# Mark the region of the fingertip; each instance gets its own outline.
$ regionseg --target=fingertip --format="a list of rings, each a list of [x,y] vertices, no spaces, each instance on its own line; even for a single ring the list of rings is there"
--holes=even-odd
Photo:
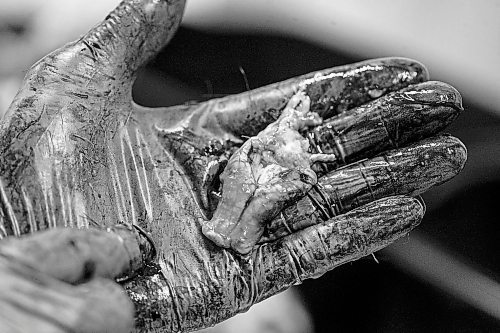
[[[437,81],[429,81],[439,86],[440,88],[441,93],[444,97],[444,102],[452,105],[458,110],[462,111],[464,110],[463,105],[463,100],[461,95],[459,91],[454,87],[449,84]]]
[[[463,111],[462,101],[462,97],[458,90],[446,83],[438,81],[427,81],[413,86],[403,90],[399,93],[405,96],[409,100],[413,100],[419,103],[437,106],[444,106],[451,107],[454,111],[457,114]]]
[[[450,169],[453,176],[457,175],[464,167],[467,161],[467,149],[464,143],[459,139],[450,135],[445,134],[440,137],[442,142],[444,152],[446,153],[447,159],[447,164]]]
[[[392,67],[401,68],[409,72],[409,77],[412,77],[414,81],[418,82],[422,82],[430,80],[430,74],[428,70],[424,64],[416,60],[410,58],[402,57],[390,57],[386,58],[381,58],[380,61]]]
[[[410,225],[415,225],[419,223],[422,219],[424,216],[426,211],[426,207],[425,202],[424,202],[422,197],[418,196],[414,197],[404,197],[407,201],[407,207],[409,212],[408,216],[410,221]]]
[[[380,199],[367,204],[364,209],[361,206],[360,210],[365,212],[372,211],[379,211],[379,216],[373,220],[375,221],[375,229],[380,230],[375,234],[382,239],[392,239],[392,241],[407,233],[417,226],[421,221],[425,213],[425,204],[417,198],[404,195],[397,195]]]
[[[396,199],[399,200],[396,205],[401,205],[403,213],[402,213],[400,221],[403,230],[410,231],[418,225],[419,225],[423,218],[426,210],[426,206],[422,198],[418,196],[416,197],[401,196]]]
[[[425,215],[427,207],[426,206],[424,199],[423,200],[422,196],[418,195],[415,197],[422,207],[422,216]]]
[[[457,138],[453,137],[451,137],[455,140],[456,144],[456,148],[454,152],[455,159],[453,160],[457,161],[456,166],[457,164],[457,173],[461,171],[464,168],[467,161],[468,155],[467,148],[463,142]]]
[[[134,326],[134,305],[122,287],[116,283],[107,279],[97,278],[86,283],[76,286],[76,292],[81,298],[84,304],[81,309],[78,319],[74,324],[73,329],[78,332],[88,333],[93,332],[108,332],[110,333],[131,332]]]

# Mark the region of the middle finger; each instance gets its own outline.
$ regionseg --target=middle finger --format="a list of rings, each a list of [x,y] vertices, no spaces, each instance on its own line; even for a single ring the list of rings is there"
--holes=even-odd
[[[318,185],[300,200],[287,208],[266,226],[265,232],[260,241],[265,242],[279,238],[344,213],[371,202],[388,196],[401,195],[417,195],[426,191],[431,187],[447,181],[457,175],[464,166],[466,158],[466,150],[463,144],[456,138],[446,135],[440,135],[403,148],[387,151],[376,157],[354,163],[333,171],[319,179]]]

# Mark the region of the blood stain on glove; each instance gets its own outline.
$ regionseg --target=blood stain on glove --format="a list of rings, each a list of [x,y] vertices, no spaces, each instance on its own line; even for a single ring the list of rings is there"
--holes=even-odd
[[[317,160],[326,161],[335,159],[335,155],[313,154],[309,153],[309,142],[299,133],[309,127],[321,124],[322,120],[318,114],[310,111],[310,98],[302,90],[293,96],[277,121],[271,124],[256,136],[249,139],[232,156],[220,178],[222,184],[222,197],[211,220],[203,224],[203,234],[219,246],[232,249],[241,254],[249,253],[262,236],[266,223],[272,220],[284,208],[306,194],[317,181],[317,176],[310,166]]]

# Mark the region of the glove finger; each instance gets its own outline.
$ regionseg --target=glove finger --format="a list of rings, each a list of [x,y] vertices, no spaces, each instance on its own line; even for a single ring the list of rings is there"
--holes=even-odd
[[[328,118],[379,97],[389,92],[398,90],[412,84],[428,80],[428,73],[423,65],[413,60],[402,58],[381,58],[314,72],[247,92],[212,100],[190,107],[160,109],[156,111],[164,114],[164,124],[158,124],[160,128],[172,128],[172,119],[178,116],[178,112],[192,114],[189,118],[188,129],[203,136],[217,137],[223,139],[243,140],[247,137],[255,136],[268,125],[276,120],[294,93],[302,87],[311,99],[311,110],[317,112],[324,118]]]
[[[382,199],[371,203],[317,225],[312,226],[271,243],[263,244],[255,253],[255,271],[264,272],[256,282],[257,288],[256,302],[263,300],[293,285],[299,284],[306,279],[318,277],[340,265],[360,258],[383,248],[409,232],[421,221],[424,213],[424,207],[417,199],[404,196],[396,196]]]
[[[27,74],[23,86],[25,92],[18,94],[18,98],[25,98],[36,92],[51,90],[59,95],[75,99],[85,107],[93,109],[86,104],[94,104],[98,98],[111,99],[115,104],[117,95],[123,99],[123,94],[131,99],[131,89],[135,73],[140,66],[144,64],[168,43],[178,28],[183,12],[185,0],[160,1],[152,0],[124,0],[99,24],[84,35],[78,40],[70,43],[44,57],[34,65]]]
[[[48,276],[20,263],[0,256],[0,274],[2,283],[0,285],[0,332],[79,332],[83,333],[100,332],[130,332],[133,326],[133,306],[126,294],[116,283],[105,279],[95,279],[83,284],[76,286],[71,285]]]
[[[463,169],[467,156],[467,151],[461,141],[456,138],[446,135],[442,135],[424,140],[410,146],[385,152],[377,157],[351,164],[331,172],[320,179],[317,186],[298,202],[285,209],[282,213],[268,224],[261,242],[267,242],[324,221],[333,216],[342,214],[373,201],[389,196],[400,195],[418,195],[426,191],[431,187],[445,182],[456,176]]]
[[[116,278],[122,276],[129,276],[143,267],[143,254],[147,254],[148,250],[143,246],[147,244],[135,232],[124,228],[115,228],[108,232],[96,230],[84,230],[69,228],[61,228],[42,231],[24,238],[14,239],[6,239],[0,243],[0,256],[19,263],[60,280],[71,283],[79,283],[95,277]]]
[[[160,1],[154,0],[124,0],[98,25],[81,38],[76,44],[81,48],[80,52],[87,57],[96,61],[102,66],[113,68],[116,73],[130,76],[165,46],[175,33],[180,23],[185,5],[185,0]]]
[[[391,93],[381,98],[336,116],[310,131],[307,135],[310,141],[312,153],[335,154],[337,163],[320,164],[316,170],[320,174],[344,164],[353,162],[363,158],[371,157],[383,151],[401,146],[433,135],[442,130],[455,120],[463,109],[461,104],[462,100],[458,91],[449,85],[441,82],[429,81]]]

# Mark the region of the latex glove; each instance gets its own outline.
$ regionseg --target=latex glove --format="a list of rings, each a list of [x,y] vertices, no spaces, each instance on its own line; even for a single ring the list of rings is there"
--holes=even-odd
[[[461,97],[455,89],[443,83],[426,81],[429,75],[420,63],[405,59],[380,59],[317,72],[245,93],[194,105],[149,109],[133,104],[131,88],[137,69],[167,43],[178,26],[184,5],[183,1],[130,0],[124,2],[98,26],[80,39],[47,56],[29,70],[22,88],[0,126],[1,173],[0,182],[1,205],[0,228],[2,236],[24,234],[58,226],[103,229],[122,224],[133,234],[141,251],[132,256],[130,265],[115,272],[110,277],[126,274],[133,278],[124,285],[136,308],[137,331],[185,331],[212,325],[248,308],[254,304],[308,278],[317,277],[341,264],[369,254],[405,235],[420,222],[425,210],[419,201],[406,195],[415,195],[456,175],[462,168],[466,158],[465,148],[459,140],[449,136],[430,137],[454,120],[461,110]],[[283,215],[269,216],[269,225],[246,256],[218,247],[201,233],[218,204],[219,178],[226,161],[247,138],[254,136],[277,119],[291,98],[301,88],[311,100],[310,110],[323,118],[324,124],[306,130],[313,150],[335,155],[336,161],[318,170],[320,188],[309,191],[306,198],[282,198]]]

